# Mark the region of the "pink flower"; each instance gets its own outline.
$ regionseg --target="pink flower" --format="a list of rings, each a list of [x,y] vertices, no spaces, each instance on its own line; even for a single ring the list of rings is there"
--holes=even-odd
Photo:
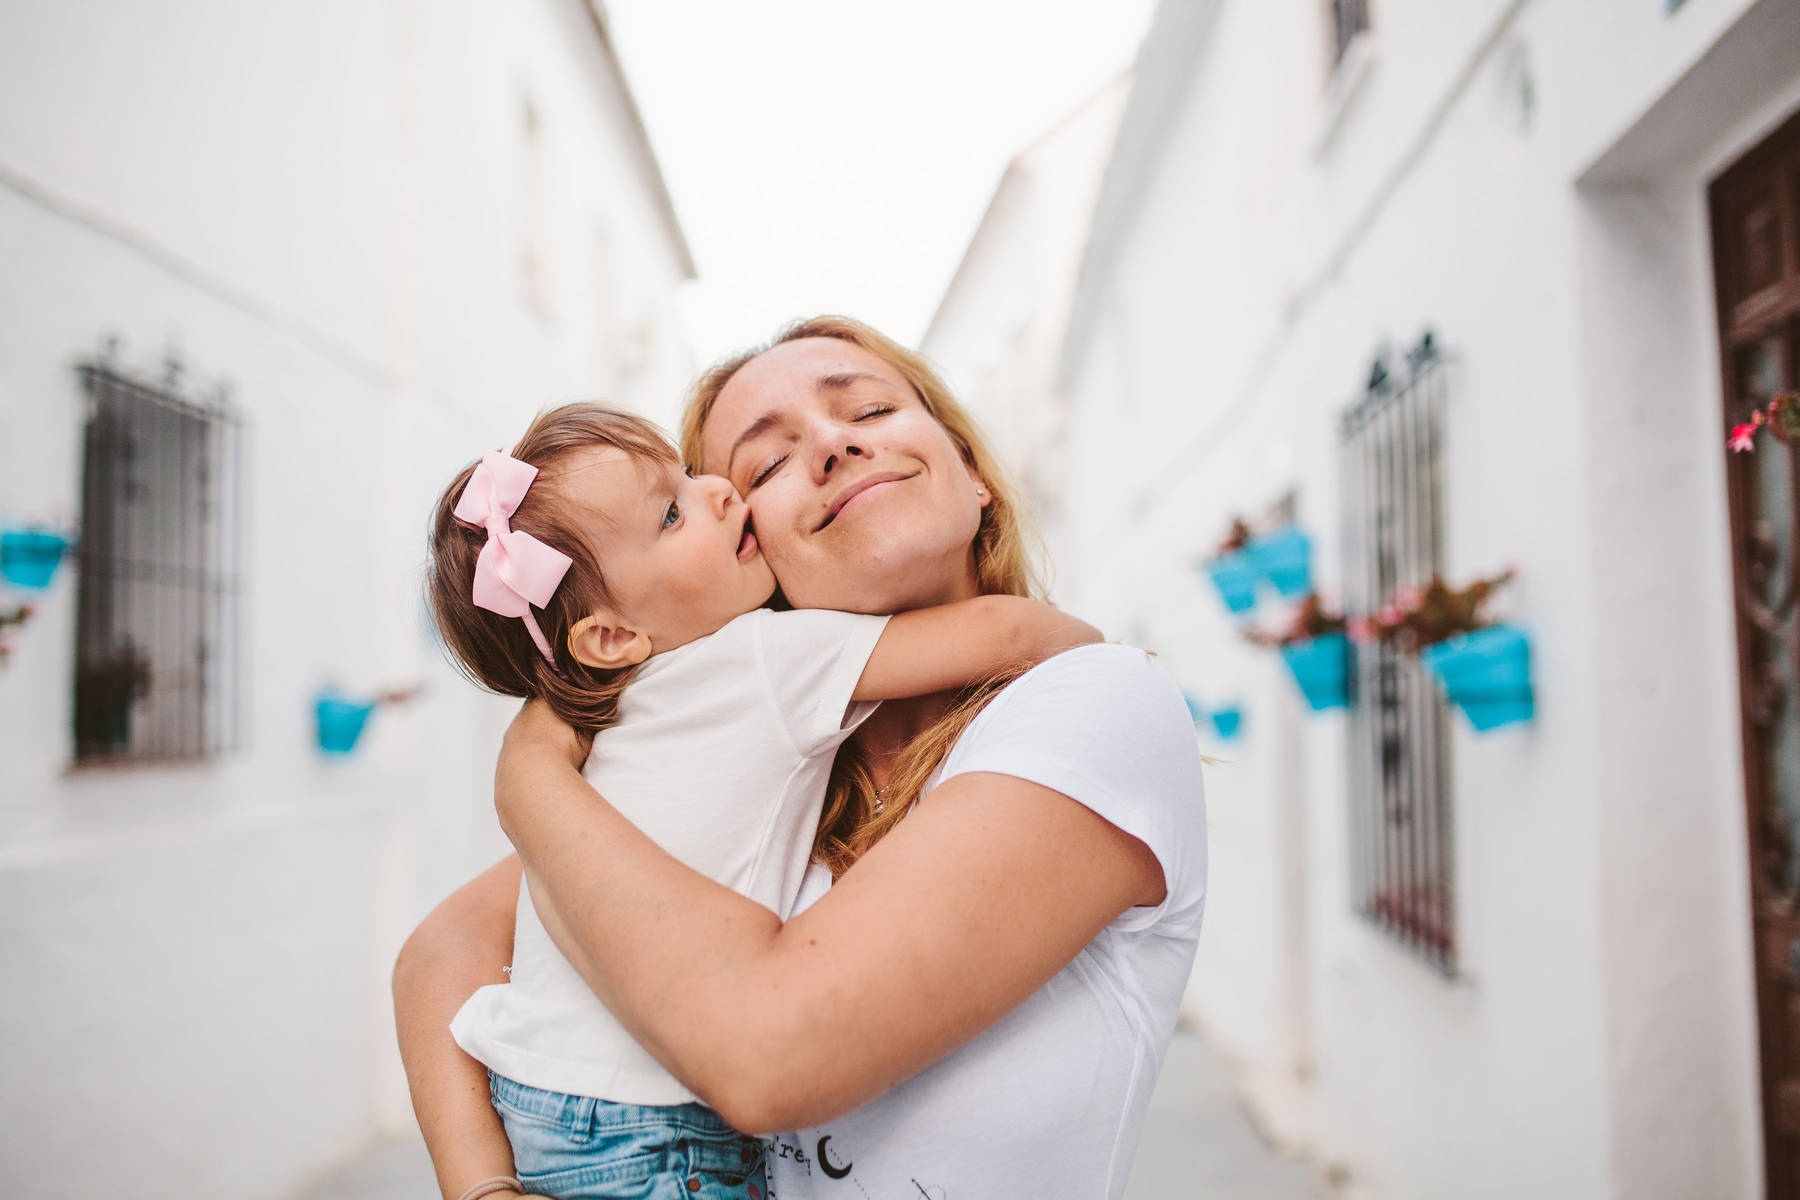
[[[1754,439],[1757,427],[1762,421],[1755,421],[1734,426],[1728,442],[1729,449],[1736,452],[1746,452],[1754,449]],[[1761,416],[1760,412],[1756,415]]]
[[[1361,618],[1351,618],[1347,624],[1347,635],[1352,642],[1359,645],[1370,645],[1376,641],[1376,635],[1373,627],[1368,620]]]
[[[1422,602],[1423,598],[1423,591],[1414,585],[1400,585],[1396,587],[1394,598],[1394,605],[1407,612],[1416,611]]]

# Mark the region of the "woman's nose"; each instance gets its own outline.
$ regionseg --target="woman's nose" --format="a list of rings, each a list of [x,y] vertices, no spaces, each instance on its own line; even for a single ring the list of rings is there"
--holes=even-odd
[[[848,458],[867,457],[868,450],[855,435],[851,427],[833,422],[822,422],[814,432],[812,455],[814,478],[821,481],[827,478]]]

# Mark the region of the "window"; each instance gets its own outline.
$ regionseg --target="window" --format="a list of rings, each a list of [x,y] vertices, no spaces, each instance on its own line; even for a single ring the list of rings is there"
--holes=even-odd
[[[1353,900],[1359,912],[1440,969],[1450,973],[1455,965],[1453,849],[1447,707],[1416,658],[1382,646],[1355,647],[1348,722]],[[1364,618],[1390,598],[1399,584],[1425,585],[1443,564],[1441,462],[1445,371],[1428,333],[1395,371],[1378,358],[1365,393],[1341,419],[1345,526],[1344,572],[1346,614]]]
[[[79,368],[90,401],[85,435],[74,701],[76,760],[81,763],[198,759],[236,748],[240,742],[237,636],[239,615],[237,473],[240,428],[220,391],[205,402],[181,394],[179,364],[172,359],[160,383],[130,379],[104,359]]]
[[[1367,0],[1330,0],[1334,45],[1333,64],[1341,62],[1354,39],[1369,28]]]

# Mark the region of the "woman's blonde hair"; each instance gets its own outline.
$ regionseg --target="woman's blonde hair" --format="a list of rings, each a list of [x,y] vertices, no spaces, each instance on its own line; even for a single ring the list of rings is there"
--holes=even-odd
[[[796,321],[764,344],[721,361],[699,378],[687,394],[681,428],[681,450],[687,463],[699,466],[701,432],[724,387],[745,364],[775,346],[804,338],[835,338],[857,346],[889,363],[911,387],[991,493],[973,543],[978,589],[984,594],[1007,594],[1043,599],[1043,588],[1033,560],[1036,539],[1024,515],[1019,493],[969,414],[926,360],[862,322],[832,314]],[[888,832],[907,813],[931,773],[976,714],[1004,686],[1033,664],[1021,661],[961,692],[946,714],[910,742],[897,759],[879,802],[866,755],[855,741],[846,742],[835,760],[813,855],[838,876]]]

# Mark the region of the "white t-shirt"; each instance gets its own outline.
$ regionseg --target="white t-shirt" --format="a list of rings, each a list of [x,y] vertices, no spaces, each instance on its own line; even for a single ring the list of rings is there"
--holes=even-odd
[[[833,758],[840,743],[874,710],[874,704],[851,704],[851,696],[888,618],[820,610],[754,611],[732,621],[715,633],[646,660],[622,694],[618,723],[599,733],[583,772],[599,794],[678,860],[786,917],[795,901],[809,860]],[[461,1008],[450,1026],[457,1044],[492,1070],[529,1087],[626,1103],[667,1105],[696,1098],[635,1042],[550,941],[522,884],[518,905],[511,983],[481,987]]]
[[[1168,895],[1159,906],[1130,909],[1107,927],[1060,972],[998,1023],[912,1078],[837,1121],[774,1139],[770,1152],[769,1200],[982,1200],[1004,1196],[1096,1200],[1122,1195],[1146,1110],[1194,960],[1206,893],[1206,824],[1198,744],[1184,702],[1169,676],[1140,649],[1094,644],[1041,663],[1005,689],[973,721],[942,764],[938,781],[977,771],[1016,776],[1070,796],[1149,846],[1163,868]],[[828,891],[830,877],[814,869],[796,910]]]

